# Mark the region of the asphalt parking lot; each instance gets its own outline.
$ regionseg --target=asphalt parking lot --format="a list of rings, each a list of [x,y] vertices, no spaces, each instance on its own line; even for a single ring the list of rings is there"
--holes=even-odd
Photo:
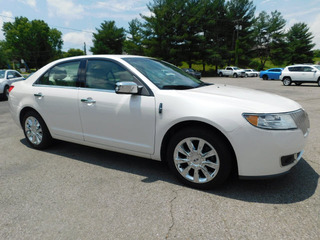
[[[246,181],[233,178],[228,181],[221,188],[209,191],[202,191],[189,188],[180,184],[162,163],[154,161],[64,142],[59,142],[46,151],[33,150],[27,146],[22,130],[15,125],[9,113],[7,101],[0,101],[0,239],[140,239],[316,239],[320,239],[320,193],[319,186],[320,160],[320,88],[315,84],[285,87],[280,81],[264,81],[257,78],[203,78],[204,81],[246,87],[270,92],[288,97],[300,103],[309,113],[311,124],[311,131],[303,158],[289,174],[277,179],[257,181]]]

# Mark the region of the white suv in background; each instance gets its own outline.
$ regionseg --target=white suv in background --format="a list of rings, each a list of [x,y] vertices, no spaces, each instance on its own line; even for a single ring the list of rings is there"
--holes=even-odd
[[[304,64],[306,65],[297,65],[287,66],[282,72],[280,76],[280,79],[283,83],[283,85],[288,86],[292,84],[290,83],[295,83],[296,85],[300,85],[303,83],[317,83],[319,87],[320,85],[320,65],[308,65]]]

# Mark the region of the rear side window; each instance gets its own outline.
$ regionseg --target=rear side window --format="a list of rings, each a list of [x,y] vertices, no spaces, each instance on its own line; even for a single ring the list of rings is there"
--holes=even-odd
[[[304,71],[304,67],[289,67],[289,69],[288,67],[289,71],[294,72],[299,72]]]
[[[71,61],[73,62],[68,62],[59,64],[50,69],[50,70],[43,75],[37,80],[36,84],[47,85],[66,86],[75,87],[78,79],[78,71],[80,63],[80,61]]]

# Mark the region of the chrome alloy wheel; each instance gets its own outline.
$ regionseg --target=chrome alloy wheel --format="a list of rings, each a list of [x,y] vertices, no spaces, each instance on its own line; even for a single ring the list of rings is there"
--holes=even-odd
[[[26,119],[25,124],[25,132],[27,137],[31,143],[35,145],[39,145],[42,141],[43,137],[43,133],[42,128],[39,122],[35,117],[31,116],[30,116]]]
[[[219,156],[213,146],[208,142],[200,138],[191,137],[184,139],[177,144],[174,150],[174,163],[176,168],[181,175],[186,179],[194,183],[206,183],[212,180],[217,174],[219,170],[220,166]]]

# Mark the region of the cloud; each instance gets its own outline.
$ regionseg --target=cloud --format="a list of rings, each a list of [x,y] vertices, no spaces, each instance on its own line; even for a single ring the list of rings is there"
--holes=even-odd
[[[320,14],[317,14],[315,18],[314,17],[314,21],[310,24],[309,23],[310,30],[313,34],[314,37],[313,42],[317,45],[315,45],[314,49],[320,49],[320,27],[319,29],[320,23]]]
[[[65,20],[66,20],[66,24],[68,25],[71,20],[74,20],[83,18],[84,12],[85,14],[84,7],[80,4],[76,4],[71,0],[47,0],[48,11],[49,13],[49,17],[59,17]]]
[[[4,40],[5,38],[3,34],[2,27],[3,27],[3,23],[6,22],[13,22],[14,20],[12,12],[8,11],[2,11],[0,14],[1,15],[0,18],[0,40]]]
[[[96,5],[92,6],[93,8],[100,9],[109,10],[113,12],[135,11],[142,11],[146,9],[147,8],[145,2],[146,1],[133,0],[129,0],[125,1],[125,3],[122,1],[114,0],[111,0],[107,1],[103,1],[105,2],[100,1],[94,4]]]
[[[37,0],[18,0],[18,1],[28,5],[34,8],[36,8],[36,4],[37,6],[36,1]]]
[[[89,30],[85,32],[71,32],[64,34],[62,38],[64,42],[64,51],[68,51],[68,49],[73,48],[83,49],[84,43],[86,43],[87,49],[88,52],[91,46],[93,45],[92,40],[92,33],[90,33],[90,31],[92,32],[94,31]]]

